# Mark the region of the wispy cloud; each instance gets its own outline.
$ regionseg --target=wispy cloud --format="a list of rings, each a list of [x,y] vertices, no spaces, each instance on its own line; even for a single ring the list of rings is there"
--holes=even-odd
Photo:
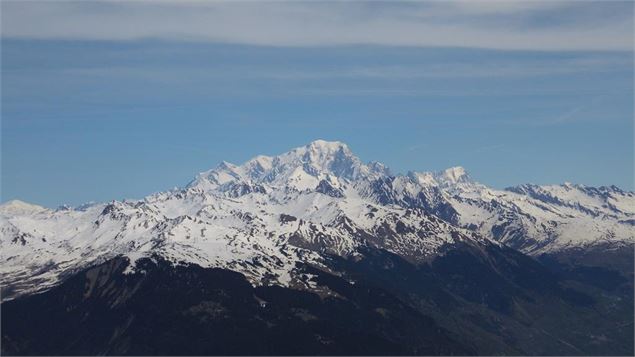
[[[607,95],[598,95],[590,100],[579,105],[574,107],[553,119],[550,123],[558,124],[577,121],[585,118],[584,113],[598,104],[607,98]]]
[[[105,2],[57,1],[21,1],[3,0],[2,5],[2,32],[4,37],[19,38],[129,40],[148,38],[181,39],[260,45],[289,46],[315,46],[365,44],[384,45],[465,47],[507,49],[553,50],[633,50],[633,3],[628,1],[488,1],[368,2],[311,2],[147,1]]]
[[[245,79],[286,81],[347,80],[403,81],[425,79],[463,79],[500,78],[517,79],[546,76],[564,76],[583,73],[604,73],[622,71],[628,71],[632,66],[631,56],[612,55],[577,54],[566,58],[530,59],[493,59],[466,62],[460,58],[451,58],[403,63],[398,62],[378,64],[359,63],[352,61],[337,66],[304,64],[296,64],[292,67],[281,64],[261,64],[252,62],[244,63],[204,63],[189,64],[185,69],[183,63],[166,61],[162,62],[155,58],[151,64],[140,67],[136,61],[113,61],[85,66],[63,68],[29,67],[28,72],[38,71],[43,72],[54,70],[69,75],[98,78],[102,77],[123,76],[158,82],[172,82],[182,80]],[[25,70],[12,68],[13,61],[4,67],[5,72]],[[196,51],[181,50],[183,55],[195,55]],[[146,54],[147,58],[151,58],[152,54]]]

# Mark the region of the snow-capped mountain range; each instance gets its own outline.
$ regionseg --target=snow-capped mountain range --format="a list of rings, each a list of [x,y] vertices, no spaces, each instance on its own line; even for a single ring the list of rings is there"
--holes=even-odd
[[[116,256],[127,256],[133,262],[142,257],[160,256],[175,263],[192,263],[207,267],[221,267],[243,273],[253,284],[275,284],[300,288],[312,288],[310,279],[295,270],[297,261],[321,267],[327,254],[354,258],[365,245],[383,249],[416,263],[425,262],[461,243],[477,246],[507,245],[531,256],[580,248],[623,246],[635,242],[635,194],[613,186],[597,188],[570,184],[548,186],[526,185],[500,190],[493,189],[472,180],[462,167],[456,167],[435,173],[410,172],[405,175],[392,175],[387,167],[377,162],[363,163],[344,143],[319,140],[274,157],[258,156],[239,166],[224,162],[214,169],[201,173],[184,188],[151,195],[141,200],[91,204],[54,210],[18,201],[10,201],[0,206],[1,283],[5,288],[3,299],[49,288],[75,272]]]

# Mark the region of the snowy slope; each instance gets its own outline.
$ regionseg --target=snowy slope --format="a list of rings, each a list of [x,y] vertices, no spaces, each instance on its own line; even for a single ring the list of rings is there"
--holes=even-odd
[[[324,254],[355,256],[361,247],[368,246],[383,248],[414,262],[424,262],[460,241],[478,245],[505,243],[531,254],[608,241],[616,244],[633,243],[635,215],[633,194],[614,188],[594,188],[572,185],[542,187],[527,185],[505,190],[494,190],[472,181],[462,167],[452,168],[440,173],[416,173],[394,176],[380,163],[362,163],[344,143],[319,140],[275,157],[258,156],[239,166],[224,162],[214,169],[201,173],[184,188],[151,195],[142,200],[105,203],[53,210],[16,201],[8,202],[0,206],[1,269],[4,298],[48,288],[75,271],[117,255],[128,256],[133,261],[141,257],[158,254],[176,263],[194,263],[203,266],[228,268],[243,273],[255,284],[273,283],[293,287],[310,287],[310,281],[296,271],[297,261],[321,266]]]
[[[524,185],[500,190],[492,189],[471,180],[462,168],[453,168],[441,173],[415,173],[410,175],[422,186],[423,191],[437,190],[442,194],[429,202],[432,207],[451,207],[452,211],[447,219],[459,226],[472,229],[524,252],[533,255],[579,247],[589,247],[610,244],[618,246],[625,244],[632,244],[635,240],[635,193],[625,192],[614,186],[597,188],[570,184],[544,186],[532,185]]]

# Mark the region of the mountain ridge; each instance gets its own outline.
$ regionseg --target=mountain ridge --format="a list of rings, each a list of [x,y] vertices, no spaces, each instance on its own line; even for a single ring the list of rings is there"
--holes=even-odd
[[[293,271],[297,261],[323,266],[323,253],[354,257],[360,248],[370,246],[387,250],[413,262],[424,262],[459,243],[470,242],[475,245],[506,245],[534,256],[551,252],[610,243],[619,246],[632,244],[635,238],[635,194],[610,187],[596,188],[570,184],[555,186],[522,185],[508,190],[495,190],[472,180],[463,167],[455,167],[433,173],[410,172],[405,175],[392,175],[386,166],[376,162],[364,163],[343,143],[318,140],[276,156],[257,156],[241,165],[223,162],[213,169],[201,173],[184,188],[153,194],[141,200],[113,201],[52,210],[17,202],[0,205],[0,238],[4,248],[1,282],[17,295],[34,291],[30,286],[37,285],[45,289],[58,283],[63,276],[117,255],[126,255],[134,260],[157,253],[176,263],[186,262],[241,271],[255,284],[272,281],[282,285],[305,284]]]

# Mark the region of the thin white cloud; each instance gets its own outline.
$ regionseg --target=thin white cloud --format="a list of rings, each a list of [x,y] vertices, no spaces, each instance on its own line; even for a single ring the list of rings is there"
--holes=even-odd
[[[571,109],[557,117],[549,123],[557,124],[569,122],[578,121],[584,118],[582,114],[598,104],[607,98],[607,95],[599,95],[582,104]]]
[[[302,81],[333,79],[350,80],[362,79],[373,80],[400,80],[436,79],[505,78],[525,78],[530,77],[568,75],[583,73],[603,73],[628,70],[632,65],[632,60],[622,57],[583,57],[552,60],[497,61],[491,60],[478,63],[466,63],[459,61],[434,62],[403,65],[402,64],[367,65],[356,63],[325,68],[308,66],[291,68],[279,66],[244,64],[202,65],[180,68],[174,73],[154,67],[140,68],[135,65],[130,66],[109,64],[103,67],[87,68],[71,68],[62,70],[71,75],[106,77],[116,75],[141,78],[151,80],[163,76],[172,81],[182,78],[215,79],[238,79]]]
[[[633,44],[632,2],[601,2],[511,1],[477,2],[473,1],[429,2],[229,2],[137,1],[115,2],[12,1],[3,0],[2,5],[2,34],[6,38],[129,40],[149,38],[209,41],[258,45],[291,46],[316,46],[366,44],[381,45],[469,47],[479,48],[551,50],[632,50]],[[595,7],[604,11],[597,18],[589,15]]]

